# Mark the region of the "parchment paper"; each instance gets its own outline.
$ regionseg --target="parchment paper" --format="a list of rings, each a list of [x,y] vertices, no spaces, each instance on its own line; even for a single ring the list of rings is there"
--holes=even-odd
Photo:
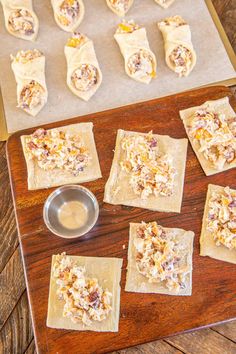
[[[4,26],[2,9],[0,9],[0,42],[1,46],[0,59],[0,81],[4,102],[8,131],[10,132],[72,117],[92,113],[133,103],[147,100],[235,77],[235,73],[204,0],[178,0],[168,9],[163,9],[152,0],[135,0],[134,4],[126,16],[127,19],[133,19],[138,23],[146,27],[150,46],[157,57],[158,66],[157,71],[157,78],[147,85],[133,81],[125,74],[123,58],[113,36],[120,19],[108,9],[105,0],[84,0],[86,13],[79,30],[94,40],[95,48],[100,66],[103,73],[103,84],[89,102],[84,102],[71,93],[66,84],[66,62],[63,50],[66,41],[69,35],[58,27],[54,20],[51,6],[48,0],[34,0],[34,8],[40,22],[39,34],[36,42],[32,43],[15,38],[7,33]],[[46,77],[49,93],[48,103],[37,117],[33,118],[16,107],[16,86],[14,76],[11,70],[9,54],[15,54],[17,50],[35,48],[44,52],[46,59]],[[193,44],[197,54],[197,64],[189,77],[185,78],[180,78],[166,66],[164,55],[164,46],[162,37],[156,23],[166,17],[176,15],[180,15],[190,24]]]

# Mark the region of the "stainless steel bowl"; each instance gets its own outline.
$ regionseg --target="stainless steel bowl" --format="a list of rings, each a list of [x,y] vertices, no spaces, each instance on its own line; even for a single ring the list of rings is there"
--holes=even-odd
[[[99,212],[99,206],[96,198],[93,193],[86,188],[78,185],[66,185],[68,186],[63,186],[57,189],[49,195],[44,205],[43,214],[44,221],[49,230],[56,235],[65,238],[75,238],[83,235],[93,228],[98,218]]]

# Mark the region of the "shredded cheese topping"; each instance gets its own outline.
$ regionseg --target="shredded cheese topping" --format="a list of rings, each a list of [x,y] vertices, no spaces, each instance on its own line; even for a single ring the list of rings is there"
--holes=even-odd
[[[84,35],[78,32],[75,32],[68,40],[66,46],[70,47],[77,48],[81,47],[87,40],[87,37]]]
[[[82,172],[87,166],[91,158],[91,157],[80,136],[66,133],[57,129],[50,130],[38,129],[26,139],[27,152],[28,152],[32,159],[36,160],[40,168],[47,170],[51,170],[56,168],[70,172],[75,176]]]
[[[130,178],[129,182],[132,187],[135,194],[139,195],[143,199],[147,199],[152,193],[156,196],[171,196],[173,193],[174,183],[174,179],[176,172],[172,165],[171,158],[167,155],[161,154],[159,150],[157,139],[153,136],[152,132],[145,135],[128,135],[121,140],[121,147],[125,156],[120,163],[121,169],[129,174]]]
[[[149,51],[141,49],[138,52],[131,55],[129,59],[127,64],[129,71],[131,75],[137,78],[149,77],[154,78],[156,75],[155,68],[155,64],[152,56]]]
[[[29,50],[23,51],[25,50],[18,51],[15,58],[12,56],[11,55],[11,59],[14,60],[19,63],[25,64],[35,59],[43,56],[43,55],[39,50],[35,49],[31,50]]]
[[[209,161],[217,170],[222,170],[226,163],[231,164],[236,161],[236,132],[235,128],[236,124],[236,118],[230,118],[227,120],[224,114],[220,114],[206,109],[200,109],[195,112],[191,118],[191,122],[188,128],[190,136],[194,139],[194,142],[198,144],[199,148],[199,152],[203,153],[205,159]]]
[[[41,84],[34,80],[33,80],[29,82],[29,83],[25,85],[21,91],[19,99],[18,106],[19,107],[23,109],[33,109],[42,104],[45,100],[45,90]]]
[[[78,18],[80,14],[80,5],[78,0],[65,0],[63,1],[62,1],[58,9],[58,12],[57,17],[59,22],[64,26],[70,26],[77,21]]]
[[[213,236],[215,242],[217,246],[224,246],[231,250],[236,248],[236,191],[231,191],[229,187],[226,187],[222,193],[217,191],[213,192],[209,200],[209,209],[207,217],[207,230],[211,232]]]
[[[187,23],[181,16],[175,15],[177,16],[169,17],[163,20],[160,24],[162,25],[178,27],[185,25],[187,25]]]
[[[187,48],[182,45],[178,45],[171,53],[169,57],[171,59],[170,60],[174,66],[174,71],[179,74],[180,77],[186,74],[189,70],[192,64],[192,60],[193,60],[191,51]]]
[[[73,73],[71,77],[72,84],[73,84],[75,88],[79,91],[84,91],[82,92],[88,91],[94,87],[98,82],[99,74],[97,69],[94,65],[88,64],[81,64]]]
[[[133,20],[127,21],[123,20],[122,23],[119,24],[117,29],[116,32],[118,34],[123,34],[132,33],[137,30],[141,28],[140,26],[136,24]]]
[[[116,10],[117,10],[123,13],[127,12],[127,11],[129,7],[130,0],[109,0],[110,5]]]
[[[87,326],[90,326],[95,320],[100,322],[106,319],[109,314],[112,310],[111,301],[112,297],[112,293],[100,286],[97,278],[90,278],[86,276],[86,271],[85,267],[80,266],[68,256],[64,252],[60,255],[57,255],[53,268],[53,276],[58,286],[57,294],[60,300],[64,301],[63,317],[68,317],[75,323],[79,323],[81,322]]]
[[[8,24],[11,31],[28,36],[32,35],[35,32],[34,27],[35,27],[34,20],[30,12],[24,9],[18,9],[11,12],[9,17],[8,20]]]
[[[159,225],[155,222],[147,223],[143,222],[138,229],[134,240],[134,244],[136,251],[136,266],[138,271],[147,278],[149,283],[160,283],[165,287],[176,292],[186,288],[187,284],[187,275],[191,270],[187,260],[188,254],[188,249],[182,244],[178,240],[174,231],[166,231]]]

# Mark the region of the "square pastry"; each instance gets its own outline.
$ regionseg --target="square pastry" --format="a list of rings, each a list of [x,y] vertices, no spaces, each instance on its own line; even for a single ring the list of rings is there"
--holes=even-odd
[[[93,123],[80,123],[47,130],[41,128],[36,130],[33,134],[20,136],[27,167],[28,179],[28,189],[33,190],[58,186],[66,184],[81,183],[95,180],[102,177],[97,153],[93,133]]]
[[[200,241],[200,256],[208,256],[215,259],[236,264],[236,190],[221,186],[209,184],[208,189],[205,206]]]
[[[64,252],[60,255],[53,255],[52,260],[50,284],[48,306],[47,323],[47,327],[73,330],[86,331],[111,332],[118,332],[120,305],[120,289],[121,269],[123,260],[116,258],[89,257],[79,256],[67,256]]]
[[[129,292],[151,293],[155,293],[173,295],[191,295],[192,291],[192,260],[194,233],[191,231],[186,231],[182,229],[172,228],[165,228],[159,225],[155,222],[143,223],[131,223],[130,226],[128,256],[127,274],[125,290]]]
[[[180,111],[180,116],[184,123],[185,129],[194,151],[206,175],[209,176],[236,167],[236,115],[233,109],[229,103],[229,98],[226,97],[221,99],[212,101],[206,101],[203,105],[194,107]]]
[[[104,201],[111,204],[118,204],[143,208],[159,211],[172,212],[180,212],[182,201],[188,140],[186,139],[174,139],[168,136],[159,135],[150,133],[141,133],[129,131],[118,130],[115,151],[109,178],[105,187]]]
[[[176,1],[174,0],[155,0],[156,3],[165,9],[166,9]]]

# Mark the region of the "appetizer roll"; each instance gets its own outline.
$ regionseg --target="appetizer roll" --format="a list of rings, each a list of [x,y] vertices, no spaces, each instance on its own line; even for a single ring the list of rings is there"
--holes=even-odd
[[[54,16],[55,20],[58,26],[65,31],[70,32],[71,32],[75,31],[78,26],[79,26],[83,19],[85,10],[84,8],[84,4],[82,0],[51,0],[52,8],[53,6]]]
[[[33,50],[20,51],[15,55],[17,57],[11,56],[12,62],[12,69],[14,73],[17,85],[17,99],[18,107],[21,108],[29,114],[35,117],[47,102],[48,94],[47,88],[45,80],[45,56],[41,52],[36,49]]]
[[[39,22],[37,17],[33,9],[32,4],[32,0],[0,0],[3,8],[5,24],[7,31],[12,35],[19,38],[26,40],[30,40],[32,41],[36,39],[38,31],[39,26]]]
[[[166,19],[158,23],[158,26],[163,36],[165,44],[165,52],[166,62],[169,68],[176,72],[180,77],[184,76],[188,76],[193,69],[196,63],[196,54],[193,47],[191,40],[191,33],[189,25],[179,16],[174,16]]]
[[[67,84],[70,89],[75,95],[84,100],[87,101],[93,96],[101,84],[102,80],[102,75],[97,59],[93,43],[93,41],[88,38],[84,35],[79,33],[75,33],[68,41],[64,49],[65,54],[67,62]]]
[[[121,17],[124,17],[125,15],[129,10],[133,4],[134,0],[106,0],[108,7],[116,14]]]
[[[68,256],[64,253],[52,256],[52,262],[48,307],[47,324],[48,327],[84,331],[109,332],[118,332],[119,324],[120,302],[120,289],[121,269],[123,260],[118,258],[89,257],[79,256]]]
[[[175,0],[155,0],[155,2],[159,5],[164,8],[168,8],[171,4],[173,4]]]
[[[236,264],[236,190],[221,186],[209,184],[208,189],[205,206],[200,241],[200,256],[208,256],[220,260]]]
[[[236,167],[236,115],[229,102],[228,96],[218,100],[204,102],[204,105],[189,108],[180,112],[180,114],[190,141],[200,163],[206,175],[212,175]]]
[[[172,295],[181,295],[190,296],[192,292],[192,258],[194,233],[191,231],[186,231],[182,229],[172,228],[165,228],[157,224],[157,222],[151,222],[147,223],[144,222],[140,223],[131,223],[129,237],[128,261],[126,283],[125,290],[130,292],[151,293],[158,293]]]
[[[141,28],[140,26],[136,24],[132,21],[120,23],[114,36],[114,37],[118,44],[125,61],[125,70],[128,76],[137,81],[148,84],[156,75],[156,58],[154,54],[150,49],[145,28]]]

